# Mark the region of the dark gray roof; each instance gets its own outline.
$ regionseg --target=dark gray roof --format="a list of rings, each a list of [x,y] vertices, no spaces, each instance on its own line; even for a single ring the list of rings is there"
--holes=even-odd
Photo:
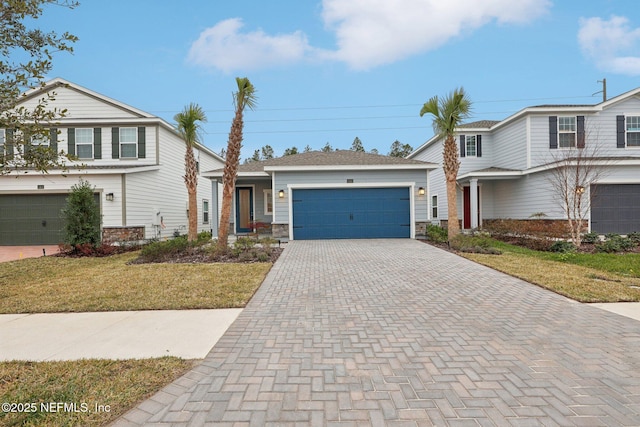
[[[458,126],[459,129],[470,128],[490,128],[495,125],[499,123],[500,123],[500,121],[492,120],[481,120],[479,121],[478,121],[467,123],[462,124]]]
[[[238,172],[263,172],[265,167],[286,166],[347,166],[366,165],[370,166],[383,165],[431,165],[431,163],[403,158],[387,156],[349,150],[338,150],[330,152],[314,151],[260,161],[243,164],[239,166]]]
[[[530,107],[528,108],[577,108],[592,107],[598,104],[544,104],[542,105],[538,105]]]

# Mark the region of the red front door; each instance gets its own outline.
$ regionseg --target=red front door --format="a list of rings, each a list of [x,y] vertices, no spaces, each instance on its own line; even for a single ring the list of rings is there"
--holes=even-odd
[[[463,187],[463,229],[471,229],[471,198],[470,187],[466,186],[468,187]],[[477,209],[477,223],[480,224],[480,205],[479,188],[478,186]]]

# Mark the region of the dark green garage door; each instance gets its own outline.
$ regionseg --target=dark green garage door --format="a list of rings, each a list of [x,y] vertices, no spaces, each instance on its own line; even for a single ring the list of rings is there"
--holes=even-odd
[[[591,186],[592,197],[591,216],[591,230],[602,234],[609,233],[627,234],[636,231],[640,231],[640,184],[600,184]]]
[[[63,241],[62,231],[64,226],[60,211],[66,204],[67,194],[40,194],[36,195],[0,195],[0,245],[25,245],[48,244],[57,244]]]
[[[293,238],[298,240],[313,239],[352,239],[375,238],[411,238],[409,187],[401,188],[297,189],[293,190],[292,196],[293,220]]]

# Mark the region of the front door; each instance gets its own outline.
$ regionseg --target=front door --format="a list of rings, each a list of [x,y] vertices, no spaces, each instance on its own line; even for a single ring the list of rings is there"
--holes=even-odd
[[[253,231],[253,187],[236,187],[236,216],[235,220],[237,233],[247,233]]]
[[[471,229],[471,194],[470,187],[463,187],[463,229]],[[477,223],[480,224],[480,186],[477,190],[478,195],[477,200]]]

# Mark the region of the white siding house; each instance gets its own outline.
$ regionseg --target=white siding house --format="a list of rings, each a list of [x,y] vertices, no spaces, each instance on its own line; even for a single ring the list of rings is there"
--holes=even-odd
[[[175,232],[185,235],[187,227],[187,191],[183,180],[185,145],[173,126],[162,119],[62,79],[53,79],[41,90],[28,91],[20,105],[31,108],[43,92],[55,92],[55,100],[48,105],[68,110],[66,115],[51,126],[56,136],[48,143],[57,145],[57,149],[78,156],[78,161],[68,162],[69,170],[52,169],[45,174],[32,170],[19,169],[0,177],[0,245],[39,244],[55,244],[62,241],[60,211],[71,188],[82,178],[94,186],[102,217],[103,240],[107,241],[164,238],[173,236]],[[198,231],[211,231],[212,182],[201,176],[198,182]],[[220,167],[223,163],[222,159],[204,146],[198,146],[195,152],[201,170],[209,170]],[[5,140],[4,152],[13,149]],[[209,216],[202,212],[208,204]]]
[[[481,227],[484,221],[502,218],[520,219],[525,220],[542,214],[550,220],[566,220],[567,218],[551,185],[551,174],[560,166],[559,158],[574,157],[580,152],[597,157],[603,171],[597,182],[591,182],[580,191],[585,191],[591,202],[587,215],[590,230],[602,233],[614,232],[627,233],[640,230],[640,88],[595,105],[546,105],[526,108],[502,121],[482,121],[460,125],[455,134],[459,142],[460,166],[458,177],[458,213],[463,230]],[[447,221],[447,205],[443,170],[440,166],[430,174],[429,194],[437,195],[437,221]],[[435,136],[411,153],[408,158],[442,164],[443,140]]]

